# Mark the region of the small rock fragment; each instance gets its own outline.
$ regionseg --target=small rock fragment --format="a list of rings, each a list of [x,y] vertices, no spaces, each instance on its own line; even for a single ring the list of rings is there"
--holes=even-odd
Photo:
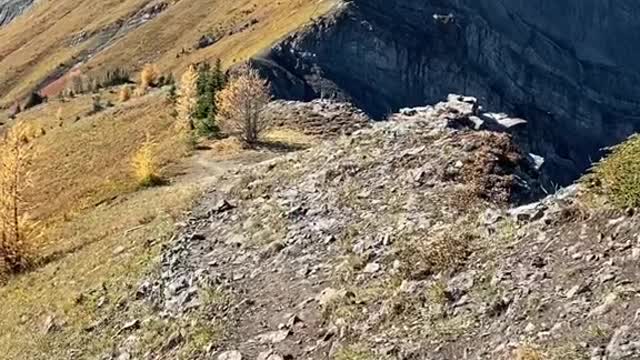
[[[289,336],[290,332],[287,328],[282,330],[274,331],[258,335],[256,338],[257,341],[261,343],[270,343],[275,344],[279,343],[283,341]]]
[[[323,306],[328,304],[338,299],[349,297],[353,296],[353,294],[344,290],[338,290],[331,288],[325,288],[315,299]]]
[[[591,315],[592,316],[601,316],[605,314],[610,311],[613,306],[614,306],[618,299],[618,294],[614,292],[607,295],[607,296],[602,304],[592,310]]]
[[[242,355],[239,351],[235,350],[231,350],[233,351],[226,351],[222,353],[218,356],[218,360],[242,360]]]
[[[136,330],[140,328],[140,320],[136,319],[126,323],[125,323],[121,329],[121,331],[123,331]]]
[[[364,272],[369,273],[377,273],[381,268],[380,264],[378,263],[373,262],[366,265],[365,269],[364,267]]]

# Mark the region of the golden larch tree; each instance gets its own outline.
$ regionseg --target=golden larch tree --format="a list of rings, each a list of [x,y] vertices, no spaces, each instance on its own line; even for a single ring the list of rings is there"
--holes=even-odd
[[[162,180],[158,172],[158,166],[154,150],[155,144],[147,132],[146,138],[139,150],[134,155],[131,161],[132,168],[134,177],[139,186],[145,187],[158,185],[162,183]]]
[[[176,125],[179,131],[187,132],[194,129],[193,119],[193,115],[197,105],[198,94],[197,89],[198,74],[195,66],[191,65],[184,73],[181,78],[177,92],[176,108],[177,116],[177,123]]]
[[[5,134],[0,143],[0,273],[13,273],[22,271],[28,268],[33,258],[33,251],[34,241],[37,236],[36,224],[30,220],[28,216],[29,204],[25,197],[26,190],[31,186],[31,175],[28,168],[32,151],[28,136],[28,127],[22,123],[18,123]]]
[[[248,64],[243,64],[237,68],[227,86],[221,91],[216,94],[216,102],[218,109],[217,117],[221,130],[227,134],[237,136],[248,145],[254,145],[259,141],[260,137],[271,125],[268,117],[264,114],[266,106],[271,100],[271,91],[267,80],[262,78],[257,71]]]

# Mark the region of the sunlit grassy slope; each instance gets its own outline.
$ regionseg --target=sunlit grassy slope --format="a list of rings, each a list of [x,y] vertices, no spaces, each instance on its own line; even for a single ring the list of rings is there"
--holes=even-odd
[[[17,119],[32,124],[34,159],[31,167],[34,172],[33,188],[25,198],[29,199],[36,217],[44,226],[43,238],[37,242],[39,254],[44,261],[31,271],[13,277],[0,288],[0,358],[10,360],[35,359],[95,359],[114,347],[117,324],[128,321],[131,309],[122,309],[120,303],[139,283],[145,272],[153,270],[160,250],[201,192],[216,184],[220,174],[246,163],[252,163],[272,156],[268,152],[246,151],[238,147],[232,153],[224,151],[231,140],[211,141],[211,150],[198,150],[193,157],[185,157],[185,144],[176,133],[164,90],[157,90],[143,97],[134,98],[124,104],[115,102],[116,90],[101,93],[104,104],[110,99],[115,105],[95,115],[86,115],[91,109],[91,96],[87,95],[61,101],[55,100],[20,114]],[[140,188],[132,174],[130,160],[146,139],[147,133],[155,144],[154,155],[161,168],[161,175],[168,180],[165,185],[151,188]],[[311,144],[315,139],[282,129],[268,133],[268,140],[294,148]],[[48,323],[56,326],[44,332]]]
[[[114,298],[125,292],[147,267],[160,245],[173,229],[174,222],[189,205],[200,189],[192,183],[181,183],[143,190],[139,189],[131,174],[130,160],[148,135],[157,145],[154,153],[166,176],[171,178],[171,166],[183,158],[185,147],[176,135],[165,92],[157,90],[147,96],[135,98],[124,104],[115,102],[115,91],[101,93],[103,105],[111,100],[115,105],[91,116],[92,102],[90,94],[63,101],[53,100],[19,115],[17,120],[31,124],[30,141],[33,145],[33,161],[30,165],[33,175],[33,184],[26,196],[35,218],[41,223],[42,237],[35,243],[42,263],[32,271],[11,279],[6,286],[0,286],[0,345],[3,359],[69,358],[70,345],[81,349],[84,355],[80,358],[93,358],[87,352],[104,350],[105,343],[81,337],[83,329],[98,317],[93,302],[79,303],[78,296],[94,289],[106,289]],[[49,335],[39,330],[48,317],[65,320],[64,328]],[[13,123],[0,117],[3,122]]]
[[[168,8],[158,16],[129,32],[119,32],[109,46],[88,58],[82,69],[85,73],[98,72],[117,66],[138,70],[146,62],[157,62],[163,71],[179,71],[190,63],[216,57],[222,58],[227,65],[248,57],[266,48],[290,32],[331,9],[337,0],[282,0],[276,1],[254,0],[181,0],[168,2]],[[0,104],[5,107],[35,88],[58,68],[68,67],[75,64],[98,45],[105,42],[105,33],[132,18],[141,10],[159,2],[151,0],[40,0],[28,13],[0,31]],[[223,34],[222,39],[212,46],[197,51],[192,48],[197,40],[204,34]],[[77,39],[84,34],[85,41],[71,41]]]
[[[137,184],[133,178],[130,163],[133,156],[143,143],[147,135],[157,143],[154,154],[158,163],[165,166],[179,160],[185,149],[176,136],[170,111],[171,107],[166,102],[166,94],[159,91],[144,97],[135,98],[124,104],[115,102],[115,94],[104,92],[102,102],[106,104],[111,96],[115,105],[93,115],[88,115],[92,107],[91,95],[83,96],[62,102],[56,100],[19,115],[18,119],[31,125],[34,146],[32,163],[33,185],[27,197],[33,205],[33,215],[46,227],[53,226],[63,221],[69,221],[77,215],[100,204],[118,200],[118,196],[135,191]],[[47,236],[52,243],[59,249],[61,243],[59,239]],[[68,246],[65,241],[62,246]]]

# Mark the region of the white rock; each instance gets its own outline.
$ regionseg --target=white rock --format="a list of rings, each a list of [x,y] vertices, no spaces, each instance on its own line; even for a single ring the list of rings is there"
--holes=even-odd
[[[349,293],[345,290],[338,290],[331,288],[325,288],[321,293],[316,296],[316,300],[323,306],[328,304],[338,299],[346,297]]]
[[[536,327],[533,323],[528,323],[524,330],[527,333],[533,333],[535,331]]]
[[[226,351],[222,353],[218,356],[218,360],[242,360],[242,355],[239,351],[235,350],[231,350],[233,351]]]
[[[381,267],[379,263],[374,263],[376,262],[367,264],[365,268],[364,267],[364,272],[369,273],[375,273],[379,271],[380,271]]]

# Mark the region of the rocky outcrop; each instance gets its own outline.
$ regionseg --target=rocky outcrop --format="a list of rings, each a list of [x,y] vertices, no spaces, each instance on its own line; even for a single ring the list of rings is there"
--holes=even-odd
[[[506,112],[531,121],[522,134],[531,152],[540,154],[546,158],[546,166],[559,183],[568,183],[590,165],[591,160],[599,157],[601,148],[618,142],[640,127],[640,90],[636,85],[640,79],[640,53],[633,48],[639,36],[636,30],[640,24],[640,6],[630,0],[575,0],[562,2],[547,0],[533,2],[526,0],[493,1],[459,0],[420,1],[416,0],[356,0],[345,4],[332,14],[278,44],[268,54],[255,60],[272,79],[278,96],[291,99],[306,99],[328,97],[352,101],[375,118],[381,118],[399,108],[437,102],[450,93],[465,93],[480,98],[489,110]]]
[[[0,0],[0,26],[3,26],[9,23],[15,18],[20,15],[31,6],[34,2],[34,0]]]
[[[270,103],[266,112],[273,126],[290,129],[295,129],[309,135],[316,136],[320,138],[330,138],[339,135],[348,135],[358,130],[368,127],[371,123],[371,119],[361,110],[348,103],[337,102],[328,100],[319,99],[309,102],[289,101],[277,100]]]

